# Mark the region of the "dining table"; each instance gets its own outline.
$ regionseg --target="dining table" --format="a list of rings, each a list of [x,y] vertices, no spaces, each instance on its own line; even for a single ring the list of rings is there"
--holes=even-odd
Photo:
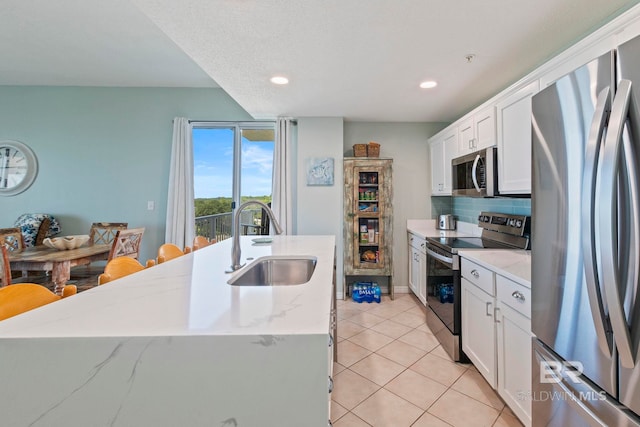
[[[80,265],[86,265],[96,261],[107,260],[112,246],[111,244],[89,244],[73,249],[65,250],[61,250],[42,245],[25,248],[19,251],[9,252],[9,257],[10,267],[12,271],[40,271],[51,272],[51,280],[55,286],[54,292],[60,296],[65,285],[69,280],[72,267]]]

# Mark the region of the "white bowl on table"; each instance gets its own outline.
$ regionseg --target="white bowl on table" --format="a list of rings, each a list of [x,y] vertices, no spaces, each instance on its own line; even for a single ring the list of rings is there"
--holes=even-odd
[[[75,249],[87,243],[89,239],[89,235],[72,235],[68,236],[53,238],[45,238],[42,243],[48,247],[60,250],[66,250]]]

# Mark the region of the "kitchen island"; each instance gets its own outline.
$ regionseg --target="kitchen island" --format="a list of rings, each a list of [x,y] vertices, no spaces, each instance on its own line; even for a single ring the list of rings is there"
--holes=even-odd
[[[3,426],[148,426],[235,426],[326,425],[329,415],[328,377],[332,368],[332,350],[329,346],[333,310],[335,238],[331,236],[274,236],[272,244],[256,244],[244,235],[241,239],[242,261],[272,255],[300,255],[317,257],[317,265],[309,283],[291,286],[231,286],[226,282],[239,273],[224,274],[231,261],[231,243],[230,239],[68,298],[0,322],[0,411]]]

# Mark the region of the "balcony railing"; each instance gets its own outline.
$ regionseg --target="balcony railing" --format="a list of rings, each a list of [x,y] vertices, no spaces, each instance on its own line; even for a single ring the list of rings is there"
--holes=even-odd
[[[232,228],[233,212],[227,212],[218,214],[204,216],[195,218],[195,234],[206,237],[210,239],[215,239],[219,242],[232,236]],[[261,222],[262,209],[255,209],[251,210],[247,209],[242,212],[240,216],[240,224],[245,226],[250,225],[259,226]],[[246,234],[256,234],[257,227],[241,227],[241,233],[246,229]]]

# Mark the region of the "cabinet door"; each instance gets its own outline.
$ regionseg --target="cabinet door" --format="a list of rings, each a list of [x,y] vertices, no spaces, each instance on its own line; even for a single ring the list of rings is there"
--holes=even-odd
[[[421,244],[423,249],[417,252],[418,264],[417,274],[416,281],[417,285],[418,297],[422,303],[426,306],[426,275],[427,263],[426,254],[424,251],[425,242]]]
[[[496,133],[495,110],[493,106],[480,111],[474,115],[474,128],[475,138],[474,151],[477,150],[490,147],[496,145]]]
[[[458,152],[462,155],[474,151],[474,128],[473,117],[469,117],[463,121],[458,125]]]
[[[539,91],[539,84],[536,80],[512,94],[497,104],[498,142],[498,155],[499,193],[504,194],[531,194],[531,98]]]
[[[416,296],[417,294],[415,283],[416,271],[416,250],[412,247],[411,243],[412,237],[408,237],[410,241],[408,247],[408,277],[409,287],[413,292]]]
[[[499,301],[497,305],[496,322],[498,362],[498,392],[505,402],[519,419],[527,426],[531,426],[531,400],[527,394],[531,389],[531,360],[532,340],[530,320],[512,308]]]
[[[430,146],[431,162],[432,195],[442,195],[444,192],[445,180],[444,157],[444,139],[437,139],[432,142]]]
[[[456,158],[458,154],[458,129],[454,127],[448,133],[444,135],[444,150],[443,170],[442,174],[443,178],[443,193],[447,195],[452,195],[452,159]]]
[[[463,349],[474,365],[492,387],[496,389],[496,357],[494,313],[494,298],[467,280],[462,278],[462,343]]]

